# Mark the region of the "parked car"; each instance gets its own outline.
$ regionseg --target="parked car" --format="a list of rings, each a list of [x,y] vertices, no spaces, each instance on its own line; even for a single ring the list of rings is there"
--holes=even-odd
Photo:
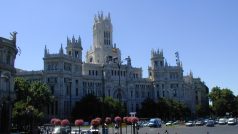
[[[55,126],[53,130],[52,134],[66,134],[70,133],[70,129],[69,126],[64,127],[60,126]]]
[[[195,125],[198,126],[203,126],[204,125],[203,121],[199,120],[195,122]]]
[[[142,123],[142,127],[148,127],[149,122],[147,121],[143,121]]]
[[[173,122],[172,125],[178,125],[179,123],[178,119],[177,121]]]
[[[208,120],[206,124],[207,127],[214,127],[215,123],[215,121],[213,120]]]
[[[219,125],[225,125],[227,120],[224,118],[220,118],[218,122]]]
[[[193,121],[189,121],[184,124],[187,126],[193,126],[193,124],[194,126]]]
[[[173,122],[174,121],[169,121],[164,125],[168,126],[172,126]]]
[[[160,118],[153,118],[151,119],[150,120],[148,126],[151,127],[161,127],[161,123],[162,125],[161,120]]]
[[[229,118],[227,124],[230,125],[236,125],[237,123],[236,119],[234,118]]]

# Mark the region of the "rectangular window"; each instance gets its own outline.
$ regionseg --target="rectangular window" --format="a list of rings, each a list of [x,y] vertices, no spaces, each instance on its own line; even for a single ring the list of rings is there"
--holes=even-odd
[[[54,93],[54,86],[50,86],[51,92],[53,96]]]
[[[110,96],[110,90],[108,90],[108,96]]]
[[[69,96],[70,94],[70,85],[67,85],[66,88],[66,95]]]
[[[157,92],[157,98],[161,97],[159,95],[159,89]]]
[[[160,66],[163,66],[163,61],[160,61]]]
[[[58,101],[55,101],[55,114],[58,115]]]
[[[78,96],[78,88],[76,88],[76,96]]]
[[[51,106],[51,115],[54,115],[54,103],[52,101]]]

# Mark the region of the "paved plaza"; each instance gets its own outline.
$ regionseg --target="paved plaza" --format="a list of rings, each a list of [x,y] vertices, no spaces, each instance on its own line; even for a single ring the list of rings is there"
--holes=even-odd
[[[238,125],[231,126],[227,125],[215,125],[215,127],[198,126],[188,127],[187,127],[183,125],[182,126],[176,125],[177,126],[172,126],[166,127],[168,126],[163,126],[160,128],[156,128],[144,127],[139,129],[135,134],[236,134],[238,133]],[[133,134],[132,130],[130,125],[126,126],[128,127],[123,127],[122,132],[122,134]],[[118,130],[114,128],[110,127],[108,133],[109,134],[119,134]],[[82,129],[80,130],[89,130],[89,126],[84,126],[80,128]],[[73,130],[78,130],[78,127],[72,127]],[[100,133],[102,131],[101,126],[99,129]],[[44,133],[45,134],[47,134],[46,130]],[[167,130],[167,133],[166,132]]]
[[[198,126],[193,127],[179,126],[166,127],[158,128],[147,128],[149,127],[142,128],[139,130],[139,134],[164,134],[166,131],[167,129],[168,133],[169,134],[237,134],[238,130],[238,126],[228,126],[226,125],[222,126],[218,125],[214,127]]]
[[[147,127],[141,128],[139,129],[138,134],[167,134],[165,133],[167,129],[168,134],[237,134],[238,132],[238,125],[233,126],[223,125],[216,125],[215,127],[197,126],[192,127],[180,126],[176,126],[168,127],[164,126],[160,128],[151,128]],[[123,128],[123,133],[121,134],[132,134],[131,132],[131,128],[129,125],[126,132],[126,128]],[[109,134],[113,134],[113,131],[115,134],[115,129],[110,128],[109,130]]]

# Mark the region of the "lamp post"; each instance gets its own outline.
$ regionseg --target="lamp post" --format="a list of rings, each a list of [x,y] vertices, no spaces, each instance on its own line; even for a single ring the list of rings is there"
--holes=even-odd
[[[8,89],[7,102],[8,103],[3,103],[6,105],[2,107],[7,108],[3,110],[7,110],[5,111],[4,111],[6,115],[4,115],[7,122],[2,122],[1,123],[2,127],[4,123],[6,123],[6,127],[5,125],[6,128],[2,128],[0,129],[5,129],[6,134],[7,133],[10,133],[11,127],[11,94],[10,89],[11,91],[10,86],[10,80],[9,76],[3,74],[2,73],[1,78],[5,79],[5,80],[7,84],[6,85],[6,89]]]
[[[72,92],[71,94],[72,88],[71,90],[72,86],[72,82],[70,79],[69,84],[69,93],[70,101],[70,105],[69,103],[70,107],[69,114],[70,114],[69,119],[70,124],[69,122],[70,130],[71,133],[71,128],[72,114],[71,116],[72,112],[71,114],[72,110],[71,111],[72,107]]]
[[[113,60],[113,62],[117,64],[119,70],[117,71],[119,71],[118,74],[119,79],[118,83],[119,81],[118,86],[118,97],[120,105],[122,105],[122,96],[121,83],[120,78],[121,80],[121,67],[122,61],[120,61],[116,62],[117,59],[118,61],[118,57],[115,57]],[[120,121],[120,134],[122,134],[122,126]]]
[[[104,109],[105,95],[105,75],[104,77],[105,74],[104,69],[105,65],[103,63],[102,68],[102,134],[105,134],[105,127],[104,123],[105,113]]]

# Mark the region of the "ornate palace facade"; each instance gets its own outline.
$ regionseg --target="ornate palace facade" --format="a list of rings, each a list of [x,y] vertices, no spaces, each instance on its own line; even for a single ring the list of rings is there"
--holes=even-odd
[[[177,65],[171,67],[165,60],[162,50],[151,50],[151,64],[148,69],[149,78],[142,78],[142,68],[134,67],[129,56],[122,60],[120,49],[113,42],[113,30],[110,15],[104,17],[102,13],[94,17],[93,32],[93,44],[86,54],[86,61],[82,62],[82,50],[81,37],[75,38],[74,35],[71,39],[67,38],[67,45],[65,51],[61,45],[58,53],[54,54],[48,52],[50,51],[45,47],[44,54],[44,69],[40,71],[18,71],[18,76],[22,76],[31,81],[39,80],[48,84],[50,89],[56,98],[55,102],[51,104],[48,109],[48,114],[60,117],[68,116],[75,103],[87,94],[93,94],[99,97],[104,96],[110,96],[121,101],[127,108],[128,112],[132,112],[137,111],[140,107],[142,102],[147,98],[153,98],[155,101],[162,97],[173,99],[184,103],[194,112],[196,104],[208,104],[208,97],[207,99],[208,90],[205,84],[200,79],[194,78],[191,73],[189,76],[184,76],[182,65],[179,59],[179,54],[176,52],[176,57]]]
[[[14,79],[16,71],[14,66],[16,55],[18,52],[17,48],[16,47],[16,32],[12,32],[14,33],[11,33],[12,37],[12,39],[8,39],[0,37],[0,133],[9,133],[10,130],[11,120],[12,103],[15,97],[14,96]]]

